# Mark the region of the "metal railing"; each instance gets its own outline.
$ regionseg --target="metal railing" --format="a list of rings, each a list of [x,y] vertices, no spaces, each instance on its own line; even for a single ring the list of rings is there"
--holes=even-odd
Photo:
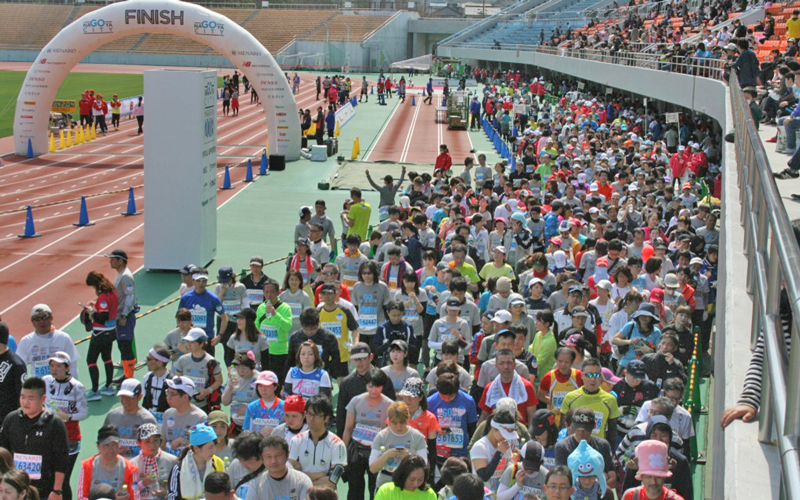
[[[469,48],[489,50],[511,50],[519,52],[533,52],[561,57],[568,57],[592,61],[622,65],[684,74],[721,80],[725,70],[725,61],[720,59],[698,58],[691,56],[680,58],[676,56],[630,51],[613,51],[605,49],[556,47],[539,45],[501,44],[499,48],[492,43],[475,43],[466,42],[452,44],[451,47]]]
[[[746,276],[747,292],[753,296],[753,312],[751,326],[751,349],[760,335],[764,336],[764,351],[761,407],[759,421],[759,442],[777,444],[781,461],[781,498],[800,500],[800,454],[797,449],[800,435],[800,339],[800,250],[782,200],[776,186],[771,168],[737,78],[734,72],[730,81],[730,95],[735,128],[735,148],[741,206],[741,220],[744,230],[744,250],[748,263]],[[784,338],[779,310],[782,290],[787,292],[792,311],[792,342],[795,346],[790,360]]]

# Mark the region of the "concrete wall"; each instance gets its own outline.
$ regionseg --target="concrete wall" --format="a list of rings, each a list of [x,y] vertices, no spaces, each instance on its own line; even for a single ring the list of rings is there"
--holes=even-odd
[[[223,66],[232,67],[232,63],[227,58],[217,55],[186,55],[131,53],[115,53],[95,52],[85,57],[81,62],[83,63],[163,66],[192,67],[208,67]],[[0,55],[0,61],[31,62],[36,60],[40,51],[22,50],[1,50]]]
[[[493,50],[442,46],[438,50],[438,55],[457,57],[473,62],[484,60],[531,65],[571,75],[578,78],[672,103],[707,114],[722,124],[726,123],[726,87],[723,82],[710,79],[660,71],[652,70],[531,52],[507,50]]]
[[[413,34],[417,33],[422,34],[445,34],[450,35],[471,26],[479,21],[478,19],[451,19],[421,18],[414,20],[410,20],[408,24],[409,33]]]

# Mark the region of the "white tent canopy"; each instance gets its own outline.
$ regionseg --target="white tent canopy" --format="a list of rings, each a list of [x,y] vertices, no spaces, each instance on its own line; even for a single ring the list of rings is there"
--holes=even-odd
[[[432,54],[429,54],[397,62],[391,63],[390,67],[396,69],[408,69],[412,68],[418,71],[428,71],[431,69],[432,59]]]

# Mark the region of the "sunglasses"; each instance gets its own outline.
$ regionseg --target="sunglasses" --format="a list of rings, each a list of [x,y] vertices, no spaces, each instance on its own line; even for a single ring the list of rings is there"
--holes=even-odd
[[[32,319],[34,321],[42,321],[50,319],[52,317],[49,315],[40,315],[36,316],[33,316]]]
[[[595,379],[601,378],[601,373],[583,373],[582,375],[584,378]]]

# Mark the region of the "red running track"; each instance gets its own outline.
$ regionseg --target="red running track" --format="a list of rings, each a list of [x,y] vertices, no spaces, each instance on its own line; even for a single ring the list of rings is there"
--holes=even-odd
[[[110,276],[114,275],[102,255],[117,247],[125,248],[129,255],[129,267],[135,271],[143,265],[143,216],[125,217],[119,215],[127,209],[128,187],[134,185],[137,208],[143,210],[143,136],[137,135],[136,121],[122,120],[120,129],[89,143],[32,159],[16,156],[6,156],[0,172],[0,277],[4,291],[0,296],[0,315],[9,325],[15,338],[19,339],[31,330],[29,313],[35,303],[48,303],[53,310],[56,326],[66,325],[79,311],[76,301],[89,299],[90,291],[83,283],[89,271],[99,270]],[[268,135],[262,106],[249,103],[249,95],[242,95],[239,117],[222,117],[220,100],[218,104],[218,185],[222,185],[225,165],[237,163],[258,154],[264,148]],[[296,98],[299,107],[306,108],[318,106],[313,77],[305,77]],[[16,236],[23,232],[25,220],[24,206],[69,201],[33,209],[38,238],[21,239]],[[94,226],[76,228],[72,224],[77,222],[81,196],[119,190],[119,193],[87,198],[89,214]],[[232,185],[240,185],[245,176],[246,167],[230,169]],[[218,207],[230,199],[238,190],[219,190],[217,196]],[[254,162],[254,175],[259,163]]]
[[[474,156],[471,152],[472,146],[468,133],[462,130],[449,130],[446,123],[436,123],[436,104],[423,104],[420,94],[415,96],[416,106],[411,106],[411,95],[408,95],[405,102],[398,105],[386,126],[364,159],[370,161],[382,160],[400,162],[428,163],[433,164],[438,156],[440,144],[447,144],[457,172],[462,171],[459,167],[467,156]],[[435,95],[433,101],[441,103],[441,95]]]

